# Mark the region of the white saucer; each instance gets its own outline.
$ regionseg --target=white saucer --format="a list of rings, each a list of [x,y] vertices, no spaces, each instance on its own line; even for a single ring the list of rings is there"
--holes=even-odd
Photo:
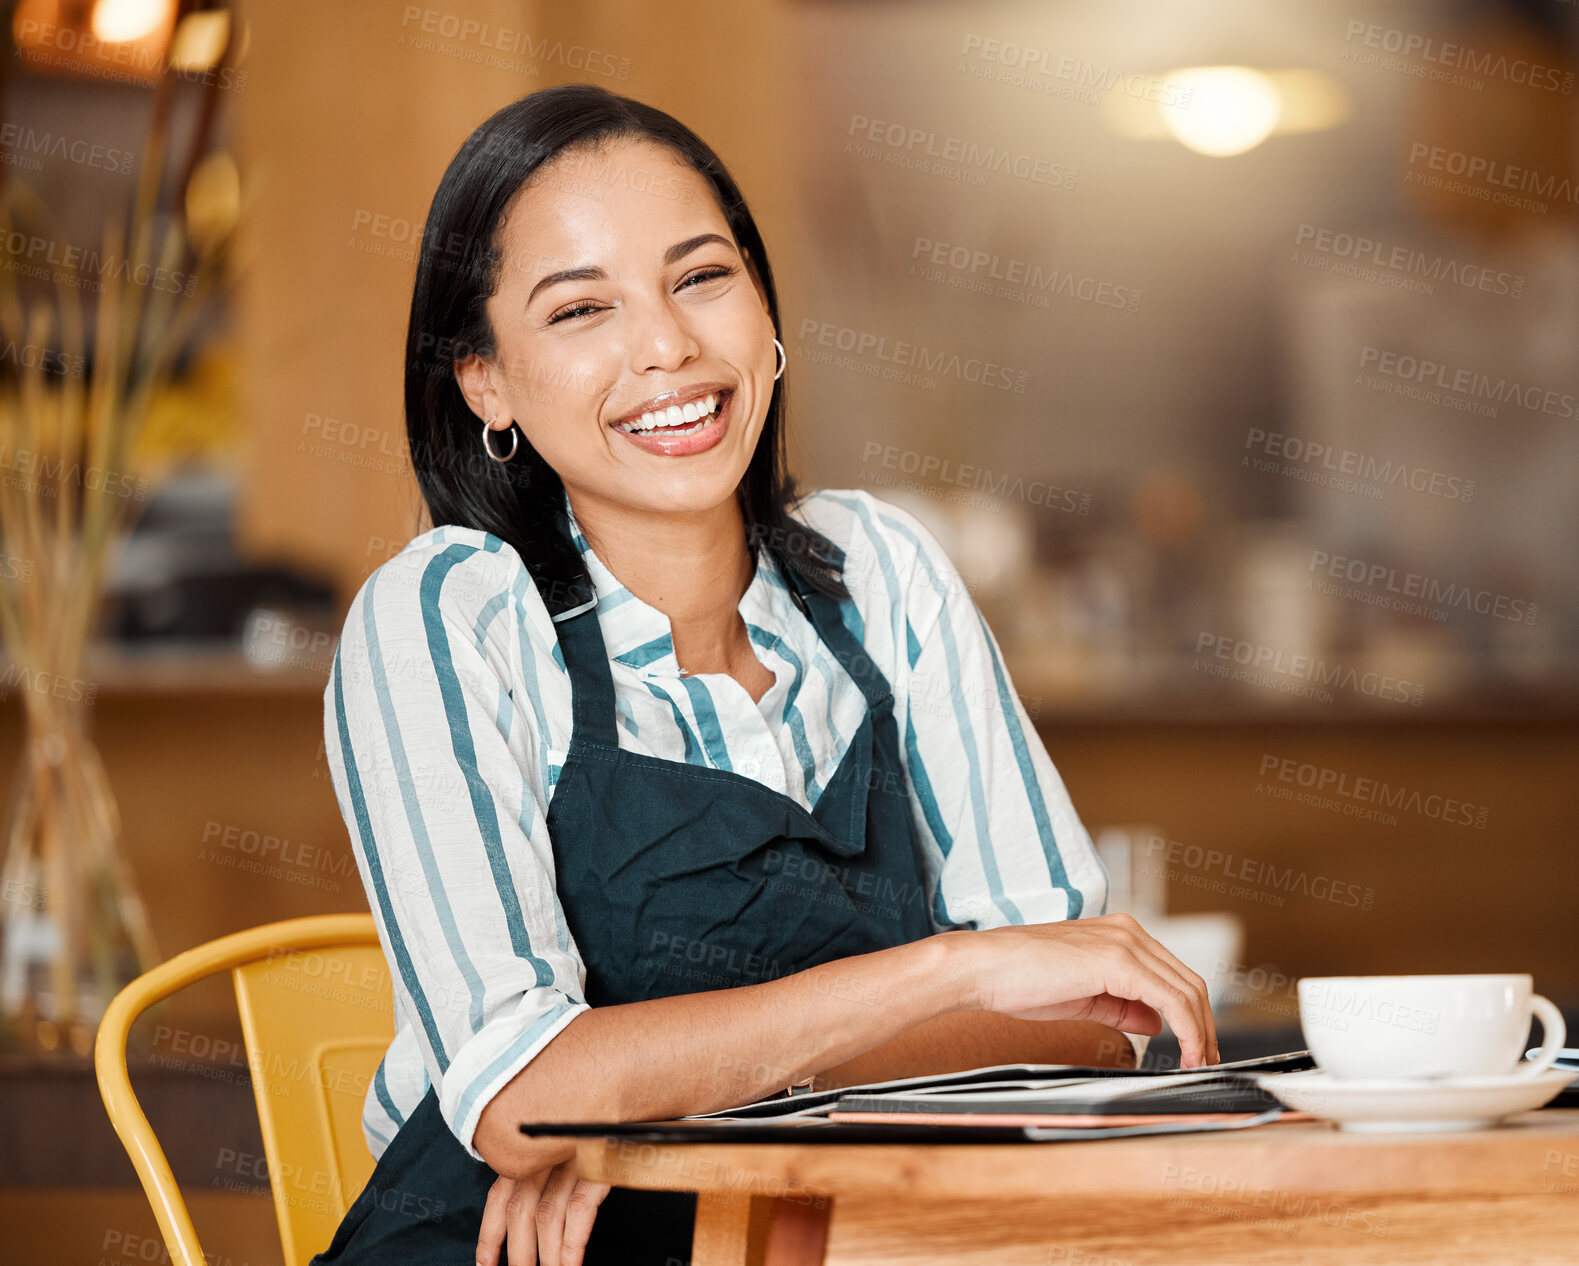
[[[1552,1100],[1576,1075],[1575,1070],[1555,1067],[1534,1076],[1514,1074],[1423,1081],[1403,1079],[1338,1079],[1317,1069],[1297,1072],[1254,1074],[1258,1086],[1290,1108],[1336,1122],[1342,1130],[1361,1132],[1429,1132],[1489,1128],[1507,1116],[1535,1109]]]

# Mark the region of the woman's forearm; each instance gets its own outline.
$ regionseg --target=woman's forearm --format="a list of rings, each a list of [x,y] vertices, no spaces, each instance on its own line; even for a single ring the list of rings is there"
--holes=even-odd
[[[710,1112],[748,1102],[846,1062],[919,1025],[975,1006],[971,932],[946,932],[894,947],[841,959],[760,984],[592,1008],[573,1019],[483,1108],[473,1145],[498,1174],[520,1177],[569,1158],[575,1151],[571,1139],[528,1138],[517,1131],[518,1122],[654,1120]]]
[[[1126,1035],[1110,1026],[1090,1021],[1031,1021],[980,1010],[959,1010],[927,1020],[851,1059],[817,1073],[813,1089],[831,1088],[1007,1064],[1070,1064],[1086,1066],[1134,1068],[1135,1048]]]

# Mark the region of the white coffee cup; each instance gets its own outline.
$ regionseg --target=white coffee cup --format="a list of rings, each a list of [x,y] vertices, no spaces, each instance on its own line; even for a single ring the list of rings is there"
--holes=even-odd
[[[1562,1050],[1567,1031],[1560,1010],[1547,999],[1534,993],[1530,974],[1304,977],[1297,982],[1300,1020],[1307,1047],[1320,1070],[1341,1079],[1519,1075],[1532,1077],[1552,1066]],[[1541,1021],[1544,1042],[1534,1059],[1520,1063],[1532,1015]]]

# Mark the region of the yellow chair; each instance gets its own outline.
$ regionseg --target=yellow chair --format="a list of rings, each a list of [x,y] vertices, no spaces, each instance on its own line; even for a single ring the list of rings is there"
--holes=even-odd
[[[195,1230],[168,1163],[133,1092],[126,1065],[126,1042],[132,1023],[147,1008],[197,980],[227,969],[232,972],[286,1266],[302,1266],[329,1244],[352,1199],[363,1189],[375,1166],[362,1134],[361,1115],[367,1087],[394,1034],[391,981],[371,914],[343,914],[287,920],[243,931],[188,950],[131,982],[111,1001],[96,1036],[95,1063],[98,1082],[111,1122],[136,1167],[175,1266],[207,1266]]]

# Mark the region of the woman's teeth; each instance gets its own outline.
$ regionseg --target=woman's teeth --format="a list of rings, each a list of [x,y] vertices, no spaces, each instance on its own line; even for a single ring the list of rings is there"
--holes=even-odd
[[[659,429],[670,430],[675,434],[689,434],[706,425],[706,419],[715,413],[720,397],[715,394],[696,401],[645,414],[635,421],[616,424],[617,428],[630,433],[642,433]]]

